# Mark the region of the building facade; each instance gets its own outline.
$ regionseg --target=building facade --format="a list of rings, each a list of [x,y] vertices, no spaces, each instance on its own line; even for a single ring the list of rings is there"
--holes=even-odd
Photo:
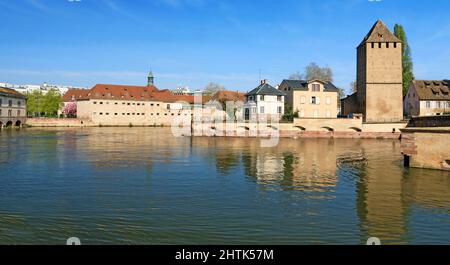
[[[26,97],[18,92],[12,89],[0,87],[0,129],[4,127],[21,126],[25,123],[26,119]]]
[[[278,89],[286,93],[286,105],[290,107],[294,113],[298,112],[299,118],[337,118],[338,112],[338,89],[330,82],[325,82],[318,80],[304,81],[306,80],[283,80]]]
[[[342,100],[342,105],[343,115],[348,115],[352,113],[361,113],[365,122],[381,123],[388,122],[397,122],[403,120],[402,67],[402,43],[386,26],[382,21],[378,20],[357,48],[357,93]]]
[[[273,118],[280,119],[284,115],[285,93],[282,91],[275,88],[267,83],[267,80],[262,80],[260,85],[256,88],[246,94],[246,101],[244,104],[244,120],[259,120],[264,119],[269,120]]]
[[[409,117],[420,116],[432,116],[437,115],[450,114],[450,80],[413,80],[404,99],[404,106],[405,116]]]
[[[117,85],[99,84],[87,91],[79,91],[72,97],[64,96],[63,99],[75,101],[77,106],[77,118],[89,120],[96,124],[108,126],[127,126],[131,125],[142,126],[170,126],[175,118],[182,116],[190,118],[191,112],[191,104],[194,104],[194,96],[175,95],[167,90],[159,90],[153,86],[137,86]]]

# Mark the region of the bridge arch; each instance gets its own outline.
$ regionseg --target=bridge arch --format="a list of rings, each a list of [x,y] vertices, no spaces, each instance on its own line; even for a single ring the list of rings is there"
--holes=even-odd
[[[249,127],[245,126],[239,126],[236,128],[241,129],[246,129],[244,130],[248,131],[251,129]]]
[[[16,127],[20,127],[22,124],[23,123],[19,120],[17,120],[15,124]]]
[[[12,121],[7,121],[5,125],[7,127],[12,127],[13,123]]]
[[[302,131],[306,131],[306,128],[301,126],[294,126],[294,128],[296,128]]]
[[[328,126],[325,126],[320,128],[327,130],[329,132],[334,132],[334,129],[333,128]]]
[[[357,132],[362,132],[362,130],[360,128],[356,127],[351,127],[348,129],[351,129]]]

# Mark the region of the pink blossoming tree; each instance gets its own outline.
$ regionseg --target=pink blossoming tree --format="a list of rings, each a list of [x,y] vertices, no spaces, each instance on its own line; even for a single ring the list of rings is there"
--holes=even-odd
[[[66,117],[71,118],[75,118],[77,115],[77,107],[76,102],[70,102],[64,107],[63,112]]]

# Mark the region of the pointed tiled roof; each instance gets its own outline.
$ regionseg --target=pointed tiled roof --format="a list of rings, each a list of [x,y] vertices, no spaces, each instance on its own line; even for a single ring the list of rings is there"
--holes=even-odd
[[[247,93],[247,95],[272,95],[281,96],[285,96],[285,93],[277,89],[266,83],[262,83],[262,84],[258,86],[258,87]]]
[[[376,43],[397,42],[401,42],[401,40],[396,37],[381,20],[378,20],[373,26],[369,32],[364,38],[360,45],[358,46],[360,46],[365,43]]]

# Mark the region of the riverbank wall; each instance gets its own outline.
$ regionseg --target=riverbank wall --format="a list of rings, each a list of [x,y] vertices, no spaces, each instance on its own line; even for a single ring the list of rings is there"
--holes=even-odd
[[[409,123],[407,128],[402,129],[401,144],[401,148],[404,159],[404,163],[405,167],[422,168],[444,170],[450,171],[450,116],[434,116],[432,117],[423,117],[413,118]]]
[[[363,138],[400,139],[400,128],[406,127],[406,122],[400,123],[366,124],[360,119],[296,119],[291,123],[267,123],[245,122],[197,122],[191,123],[190,118],[180,123],[180,126],[172,126],[172,131],[181,135],[228,137],[270,137],[293,138]],[[88,119],[31,118],[27,120],[27,126],[32,127],[99,127],[107,125],[98,124]],[[129,125],[117,125],[117,127],[132,126],[139,127],[149,127],[152,125],[146,125],[133,124]],[[171,127],[166,125],[165,127]]]

